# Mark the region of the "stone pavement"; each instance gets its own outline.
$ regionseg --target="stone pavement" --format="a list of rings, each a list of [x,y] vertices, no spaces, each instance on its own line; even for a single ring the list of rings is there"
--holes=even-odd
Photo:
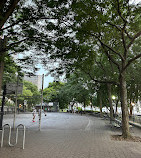
[[[86,125],[81,128],[77,128],[75,125],[74,128],[52,128],[44,129],[40,131],[27,129],[26,134],[26,139],[25,148],[23,151],[20,147],[21,145],[19,144],[15,147],[4,147],[0,149],[0,158],[141,158],[141,142],[135,142],[117,141],[111,140],[111,134],[120,134],[120,130],[112,129],[108,126],[109,122],[97,117],[87,116],[74,115],[74,117],[69,117],[77,122],[79,119],[79,124],[83,123],[83,119],[84,122],[88,121]],[[131,134],[141,136],[141,130],[134,128]],[[72,113],[67,115],[73,115]]]

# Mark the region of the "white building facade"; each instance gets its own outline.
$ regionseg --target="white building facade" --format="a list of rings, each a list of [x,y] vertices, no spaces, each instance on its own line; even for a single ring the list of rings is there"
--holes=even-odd
[[[42,87],[42,75],[37,75],[35,76],[29,76],[31,77],[27,76],[24,76],[24,80],[28,81],[36,85],[39,91]]]

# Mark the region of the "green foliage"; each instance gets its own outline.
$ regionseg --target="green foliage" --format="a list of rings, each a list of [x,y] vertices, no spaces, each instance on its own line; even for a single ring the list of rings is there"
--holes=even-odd
[[[128,72],[127,67],[133,71],[140,72],[134,67],[138,67],[138,63],[136,66],[131,66],[135,60],[141,57],[140,50],[141,21],[140,16],[141,7],[138,5],[130,4],[129,1],[116,1],[112,0],[106,1],[97,1],[85,0],[83,1],[73,1],[69,7],[69,11],[67,15],[73,13],[72,20],[70,17],[70,21],[66,21],[66,25],[63,27],[74,33],[69,36],[65,36],[60,39],[60,43],[64,42],[62,48],[62,43],[59,47],[57,44],[58,51],[51,54],[49,59],[54,59],[55,62],[57,57],[63,62],[53,71],[60,73],[65,70],[67,76],[78,69],[86,73],[94,83],[99,83],[98,88],[99,90],[100,84],[110,83],[113,85],[112,90],[120,100],[119,94],[120,90],[116,87],[120,87],[119,78],[124,75],[120,73],[126,72],[126,81],[128,85],[130,85],[132,74]],[[135,96],[135,92],[137,97],[138,88],[133,87],[137,90],[133,90],[130,96]],[[135,81],[133,85],[137,84],[138,75],[134,75]]]
[[[87,87],[87,85],[83,81],[78,78],[79,77],[75,75],[77,74],[73,74],[67,79],[67,83],[65,83],[65,85],[61,88],[59,93],[60,101],[60,105],[63,107],[69,106],[70,102],[74,102],[74,103],[76,102],[81,103],[85,106],[89,105],[90,101],[90,92]]]
[[[12,57],[7,56],[6,58],[5,56],[4,63],[5,63],[4,66],[5,64],[4,69],[3,84],[5,84],[9,82],[16,82],[17,80],[17,78],[15,74],[18,73],[19,80],[22,81],[23,75],[22,71],[21,73],[21,68],[15,63]]]
[[[24,104],[24,100],[27,100],[28,107],[29,109],[33,106],[34,106],[39,103],[40,103],[41,99],[40,95],[41,97],[41,95],[37,88],[37,86],[32,83],[28,81],[24,81],[23,92],[23,94],[21,95],[19,95],[18,100],[18,104],[22,104],[22,105]]]
[[[61,26],[64,22],[64,20],[68,18],[64,16],[65,19],[61,19],[63,14],[67,14],[68,10],[67,9],[67,5],[65,5],[69,2],[65,0],[57,1],[53,0],[49,1],[44,0],[40,1],[32,0],[28,1],[22,0],[24,1],[19,1],[19,3],[17,4],[13,2],[10,3],[4,2],[0,4],[0,34],[8,37],[8,43],[7,41],[6,52],[7,50],[9,55],[20,53],[24,55],[18,60],[18,64],[28,73],[32,73],[38,69],[36,65],[40,64],[38,63],[45,64],[47,59],[43,56],[45,52],[48,56],[48,53],[52,52],[58,49],[53,49],[59,44],[58,40],[61,35],[66,33],[66,30],[61,27]],[[28,54],[27,51],[31,51]],[[8,12],[9,10],[13,12]],[[4,55],[7,56],[7,54]],[[0,54],[2,53],[1,51]]]
[[[28,97],[33,96],[33,93],[30,91],[32,90],[29,90],[24,84],[23,89],[23,94],[22,95],[26,97],[26,96],[30,96]]]
[[[38,90],[37,86],[32,83],[28,81],[24,81],[24,86],[28,88],[33,94],[37,92]]]
[[[53,102],[57,101],[58,103],[59,99],[59,95],[58,97],[59,93],[59,92],[61,88],[64,84],[61,82],[53,82],[48,84],[50,85],[46,88],[45,88],[43,92],[44,102]]]
[[[10,103],[10,102],[6,100],[5,103],[4,107],[5,106],[14,106],[16,104]],[[2,105],[2,99],[0,99],[0,105]]]
[[[130,75],[127,75],[127,80],[128,80],[127,84],[127,88],[128,96],[129,103],[134,102],[138,102],[136,101],[140,100],[141,92],[141,87],[139,74],[141,73],[141,61],[139,60],[135,62],[131,65],[130,66],[128,70],[127,69],[127,73]]]
[[[78,113],[79,112],[83,109],[80,107],[76,108],[78,109]]]

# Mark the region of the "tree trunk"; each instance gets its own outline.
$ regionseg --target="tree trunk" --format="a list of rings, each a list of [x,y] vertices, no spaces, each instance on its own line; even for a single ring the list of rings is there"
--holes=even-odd
[[[0,94],[1,96],[2,84],[3,77],[4,67],[4,58],[5,54],[4,50],[6,47],[7,42],[7,38],[5,35],[4,39],[0,38]]]
[[[128,112],[127,99],[127,91],[126,86],[125,75],[125,71],[121,73],[120,78],[120,93],[121,101],[122,117],[122,136],[125,138],[127,138],[131,136],[129,130],[129,116]]]
[[[101,92],[99,95],[100,107],[100,114],[102,117],[102,103]]]
[[[108,90],[108,95],[110,108],[110,122],[114,119],[113,114],[113,108],[112,101],[111,88],[111,84],[107,84]]]
[[[117,114],[118,112],[118,104],[119,100],[117,100],[116,103],[116,109],[115,113]]]
[[[2,130],[3,120],[4,110],[5,100],[6,90],[6,86],[5,84],[4,88],[2,102],[1,109],[1,113],[0,126],[0,130]]]
[[[2,81],[3,77],[4,65],[4,58],[2,50],[3,48],[3,39],[0,38],[0,95],[2,95],[1,91],[2,89]]]
[[[4,63],[1,59],[0,61],[0,95],[2,95],[1,91],[2,89],[2,83],[3,75],[4,67]]]

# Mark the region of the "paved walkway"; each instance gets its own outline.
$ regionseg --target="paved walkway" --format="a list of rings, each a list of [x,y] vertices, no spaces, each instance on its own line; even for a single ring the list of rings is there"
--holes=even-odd
[[[71,124],[67,127],[61,128],[51,128],[45,129],[45,127],[42,131],[32,130],[27,129],[26,136],[26,141],[25,148],[23,151],[20,147],[20,144],[17,145],[17,147],[4,147],[0,149],[0,158],[141,158],[141,142],[135,142],[117,141],[111,140],[111,134],[117,134],[121,132],[118,130],[113,130],[109,127],[108,122],[100,118],[89,116],[84,116],[68,114],[71,117],[68,119],[73,119],[74,122],[79,122],[78,127],[74,125],[72,129],[68,127],[72,125]],[[141,136],[141,130],[136,129],[132,129],[132,134],[135,135]],[[58,117],[62,117],[63,120],[63,114],[61,114]],[[67,121],[67,118],[62,121]],[[54,122],[58,120],[57,118]],[[82,126],[81,127],[81,122],[82,122]],[[67,114],[64,115],[67,116]],[[84,125],[83,121],[84,119]]]

